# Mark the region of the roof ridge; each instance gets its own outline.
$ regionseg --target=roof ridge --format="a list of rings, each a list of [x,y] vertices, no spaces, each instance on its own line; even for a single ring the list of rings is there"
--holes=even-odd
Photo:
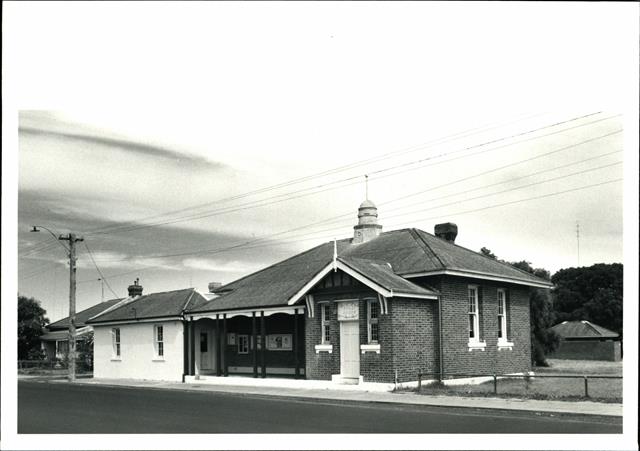
[[[163,291],[150,293],[141,295],[139,296],[140,298],[149,296],[157,294],[161,294],[177,292],[179,291],[192,290],[196,288],[190,287],[186,287],[188,288],[183,288],[171,290],[167,290]]]
[[[191,290],[191,293],[187,299],[187,300],[182,307],[182,311],[184,312],[189,304],[189,302],[195,293],[197,289],[193,288]]]
[[[480,252],[475,251],[455,243],[456,242],[450,242],[446,240],[442,240],[451,245],[470,252],[489,260],[510,268],[518,271],[525,275],[550,283],[552,282],[537,276],[534,274],[521,269],[507,262],[502,261],[496,258],[492,258]],[[425,233],[435,238],[442,239],[434,235],[420,229],[416,229],[423,233]],[[437,254],[433,253],[437,258]]]
[[[96,319],[106,314],[111,313],[118,310],[139,300],[143,296],[139,296],[131,298],[130,296],[122,299],[119,303],[117,303],[103,311],[87,319],[87,323],[91,322]]]
[[[612,333],[616,333],[601,326],[593,324],[590,321],[586,320],[582,320],[582,323],[586,325],[596,332],[598,335],[602,336],[606,335],[600,330],[599,331],[600,328]]]
[[[112,309],[108,309],[101,313],[89,319],[89,320],[94,319],[107,313],[111,313],[116,311],[126,306],[129,306],[137,303],[143,299],[153,295],[157,295],[161,294],[172,293],[188,290],[193,290],[193,288],[181,288],[183,289],[170,290],[158,292],[151,293],[137,296],[132,298],[129,302],[124,302],[120,305],[115,304]]]
[[[95,304],[80,311],[76,312],[76,316],[80,315],[90,310],[100,306],[106,303],[113,302],[113,305],[108,306],[103,308],[106,310],[112,307],[125,298],[115,298],[113,299],[106,300]],[[51,327],[52,326],[57,327],[61,327],[55,324],[65,321],[69,321],[69,316],[66,316],[48,324],[47,327]],[[102,313],[100,312],[94,316]]]
[[[418,232],[428,233],[420,229],[414,228],[409,228],[409,232],[412,237],[419,245],[421,244],[425,247],[429,249],[434,256],[438,261],[442,267],[446,269],[446,266],[439,256],[437,254]]]
[[[197,293],[201,296],[199,292],[194,288],[191,288],[191,294],[190,294],[181,311],[182,312],[186,311],[187,307],[195,294]]]

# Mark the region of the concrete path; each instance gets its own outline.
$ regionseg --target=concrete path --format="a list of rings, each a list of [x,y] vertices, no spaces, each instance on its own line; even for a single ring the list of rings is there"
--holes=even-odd
[[[313,399],[339,401],[349,401],[451,407],[548,412],[589,415],[622,416],[622,405],[615,403],[601,403],[586,401],[565,401],[491,398],[487,397],[468,397],[421,395],[409,392],[394,392],[370,391],[357,386],[338,386],[340,389],[328,388],[300,388],[300,384],[296,384],[295,388],[283,386],[292,381],[282,380],[280,386],[271,386],[249,385],[249,378],[238,378],[238,385],[233,385],[233,378],[225,378],[224,383],[218,384],[214,381],[185,383],[121,379],[77,379],[76,384],[96,384],[114,386],[193,391],[207,391],[249,395],[289,397],[303,399]],[[50,382],[67,383],[67,380],[49,379]]]

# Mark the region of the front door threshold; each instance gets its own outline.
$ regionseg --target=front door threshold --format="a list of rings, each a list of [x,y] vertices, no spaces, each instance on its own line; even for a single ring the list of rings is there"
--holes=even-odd
[[[363,376],[345,376],[338,374],[336,375],[332,375],[332,382],[339,384],[350,385],[356,385],[361,384],[365,381],[363,381]]]

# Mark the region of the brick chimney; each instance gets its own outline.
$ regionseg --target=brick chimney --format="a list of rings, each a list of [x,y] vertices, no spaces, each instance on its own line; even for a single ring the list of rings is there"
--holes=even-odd
[[[216,289],[220,288],[222,285],[222,283],[218,282],[210,282],[208,285],[209,294],[210,293],[214,293]]]
[[[452,223],[443,223],[435,225],[434,230],[434,234],[439,238],[443,239],[452,243],[454,243],[458,232],[458,228],[456,224]]]
[[[128,287],[128,291],[129,297],[141,296],[143,291],[143,287],[139,284],[139,278],[136,278],[136,279],[133,284]]]

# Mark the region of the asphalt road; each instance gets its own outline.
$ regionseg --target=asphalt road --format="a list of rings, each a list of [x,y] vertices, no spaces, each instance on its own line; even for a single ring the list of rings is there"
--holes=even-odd
[[[139,388],[131,388],[30,381],[18,381],[18,433],[462,433],[622,433],[622,418],[566,415],[480,409],[464,409],[370,403],[305,400],[291,398]]]

